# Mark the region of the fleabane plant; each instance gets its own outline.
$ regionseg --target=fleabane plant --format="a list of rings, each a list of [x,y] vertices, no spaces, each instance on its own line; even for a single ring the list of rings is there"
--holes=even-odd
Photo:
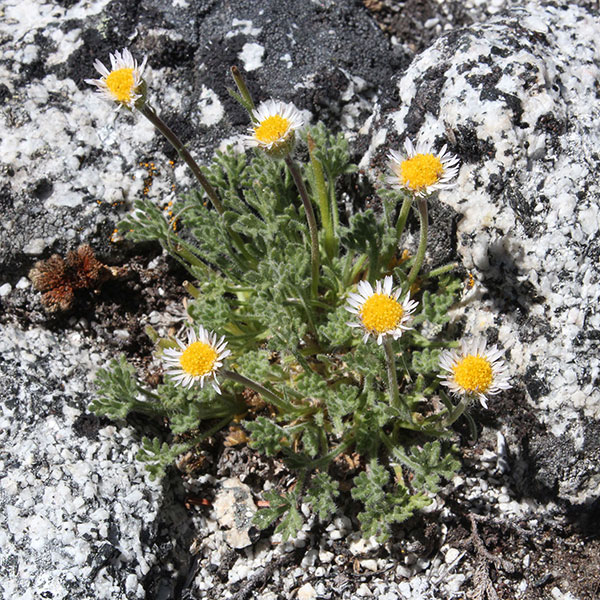
[[[126,49],[111,57],[111,71],[96,63],[102,79],[89,81],[109,100],[150,120],[179,153],[197,179],[199,187],[181,198],[177,207],[181,228],[176,234],[155,205],[147,198],[136,201],[133,213],[121,224],[121,231],[135,241],[155,240],[187,269],[196,283],[188,285],[187,321],[177,339],[161,339],[151,330],[163,368],[163,382],[154,389],[144,386],[123,357],[98,374],[99,397],[92,403],[93,411],[119,419],[134,411],[166,419],[172,433],[164,438],[144,438],[138,457],[156,477],[181,454],[198,447],[202,440],[235,422],[243,424],[250,447],[285,464],[297,475],[294,487],[264,493],[268,506],[257,512],[256,523],[263,529],[275,523],[285,539],[294,536],[304,521],[299,505],[307,503],[319,519],[327,519],[351,498],[339,491],[350,489],[352,498],[363,505],[358,515],[364,535],[386,540],[394,523],[403,521],[431,502],[443,479],[451,477],[460,464],[453,455],[453,425],[476,400],[483,401],[509,387],[506,367],[497,348],[487,350],[481,341],[459,343],[443,337],[449,310],[460,291],[461,282],[451,274],[454,264],[423,272],[428,230],[427,202],[431,194],[454,183],[459,161],[449,153],[406,141],[404,154],[391,151],[380,210],[341,211],[337,196],[354,170],[343,134],[331,134],[323,125],[307,126],[307,117],[290,103],[270,99],[256,106],[238,69],[231,69],[238,90],[231,92],[248,111],[249,131],[242,133],[247,152],[218,151],[210,165],[201,167],[149,103],[142,71]],[[421,220],[417,250],[400,248],[405,224],[413,207]],[[298,146],[305,146],[306,163],[297,161]]]

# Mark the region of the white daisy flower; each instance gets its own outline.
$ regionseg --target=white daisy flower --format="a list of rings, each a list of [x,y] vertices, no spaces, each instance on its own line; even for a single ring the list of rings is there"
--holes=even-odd
[[[189,388],[199,380],[201,389],[204,385],[205,379],[212,376],[212,384],[215,390],[220,394],[220,388],[216,378],[216,373],[223,363],[222,361],[231,354],[223,337],[218,342],[216,334],[206,330],[203,326],[199,326],[197,334],[195,329],[189,327],[187,344],[176,338],[179,349],[167,348],[163,351],[163,359],[167,369],[166,374],[172,377],[176,384]]]
[[[274,100],[267,100],[259,105],[253,112],[254,124],[250,129],[251,135],[245,136],[246,143],[250,146],[259,147],[271,156],[281,158],[287,155],[292,151],[295,141],[295,131],[304,125],[304,121],[298,109],[292,104]]]
[[[487,409],[487,396],[496,394],[511,387],[509,380],[508,367],[502,357],[504,353],[495,346],[486,351],[486,341],[480,338],[468,341],[462,341],[460,349],[448,350],[441,353],[439,360],[439,368],[447,372],[438,376],[442,378],[441,383],[449,388],[454,394],[477,397],[483,406]]]
[[[117,103],[117,109],[124,105],[131,109],[135,108],[139,100],[145,98],[145,83],[142,76],[146,63],[146,56],[140,67],[128,49],[124,49],[121,53],[117,51],[110,55],[111,69],[107,69],[101,61],[96,60],[93,65],[101,75],[101,79],[85,79],[86,83],[96,86],[101,96],[109,100]]]
[[[400,337],[404,331],[411,328],[407,325],[418,303],[410,299],[410,291],[402,303],[398,300],[401,290],[392,290],[393,281],[391,276],[386,276],[383,281],[377,280],[375,290],[366,280],[358,283],[358,293],[350,293],[346,310],[358,316],[359,323],[348,323],[349,327],[362,328],[365,332],[362,340],[366,342],[369,336],[373,335],[377,337],[377,343],[381,346],[384,335],[389,335],[396,339]]]
[[[386,178],[387,183],[396,188],[409,190],[417,195],[423,196],[431,194],[434,190],[451,188],[455,184],[450,182],[457,174],[459,169],[458,158],[448,152],[445,144],[439,154],[434,154],[431,148],[426,145],[419,143],[416,148],[407,137],[404,144],[405,150],[405,155],[391,150],[388,156],[390,160],[388,164],[394,175]]]

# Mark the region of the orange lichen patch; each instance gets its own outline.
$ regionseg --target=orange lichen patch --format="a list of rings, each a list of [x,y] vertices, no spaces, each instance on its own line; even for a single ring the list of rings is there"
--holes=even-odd
[[[144,178],[143,194],[148,195],[154,181],[154,178],[160,173],[153,162],[140,162],[139,165],[147,170],[147,174]]]

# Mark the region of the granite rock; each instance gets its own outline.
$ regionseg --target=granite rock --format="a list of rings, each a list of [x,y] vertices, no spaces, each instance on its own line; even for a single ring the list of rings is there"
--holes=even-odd
[[[447,33],[425,51],[396,80],[400,100],[399,107],[377,111],[371,124],[371,143],[361,165],[376,174],[384,172],[388,149],[400,149],[405,138],[431,143],[438,149],[444,144],[462,160],[456,188],[439,193],[439,201],[458,214],[455,236],[458,256],[477,282],[458,312],[467,334],[482,335],[505,348],[516,387],[508,396],[521,411],[532,410],[538,429],[511,434],[518,451],[527,455],[534,491],[545,493],[555,488],[558,498],[580,504],[597,496],[600,480],[597,474],[598,448],[595,442],[600,414],[600,358],[597,345],[600,335],[599,286],[600,230],[599,137],[597,123],[600,106],[597,89],[600,72],[597,43],[600,27],[598,15],[578,6],[531,3],[484,23]],[[573,459],[552,470],[552,458],[566,455]],[[492,408],[502,420],[504,404]]]
[[[0,283],[16,283],[39,255],[62,254],[84,241],[103,255],[120,253],[113,236],[114,226],[130,208],[134,199],[146,194],[163,207],[193,184],[186,168],[166,141],[139,115],[119,110],[99,97],[83,79],[97,76],[93,63],[97,58],[107,65],[110,53],[128,46],[137,58],[148,57],[149,100],[199,160],[207,160],[218,146],[238,141],[248,128],[248,116],[226,91],[234,85],[228,69],[239,64],[257,101],[272,97],[295,102],[300,108],[349,131],[357,129],[371,110],[371,103],[388,85],[397,62],[386,39],[360,2],[300,2],[285,0],[263,2],[198,0],[167,2],[155,0],[97,0],[87,3],[64,2],[41,5],[33,0],[8,0],[3,5],[0,35],[6,45],[0,61],[0,122],[3,132],[0,144],[0,205],[3,215],[0,233],[0,263],[6,268]]]
[[[244,548],[252,544],[255,536],[249,535],[256,530],[251,520],[256,512],[256,507],[252,498],[252,490],[237,478],[230,478],[220,482],[220,488],[214,500],[213,505],[217,521],[220,527],[225,530],[224,538],[231,547],[238,549]]]
[[[91,386],[91,374],[102,357],[77,333],[55,334],[39,329],[25,331],[3,325],[0,341],[0,367],[3,383],[3,397],[0,420],[0,507],[0,541],[3,550],[0,559],[0,596],[7,598],[45,597],[54,598],[113,598],[120,589],[130,598],[144,598],[144,579],[156,559],[155,551],[151,547],[156,535],[157,517],[162,496],[161,487],[148,481],[141,465],[133,459],[138,445],[133,431],[96,418],[85,412]]]

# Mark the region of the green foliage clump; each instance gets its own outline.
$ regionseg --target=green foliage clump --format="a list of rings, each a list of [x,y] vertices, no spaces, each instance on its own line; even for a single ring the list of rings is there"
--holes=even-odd
[[[168,379],[153,392],[136,378],[135,370],[121,358],[97,374],[98,396],[90,408],[117,420],[139,411],[159,418],[170,427],[167,435],[143,439],[138,455],[153,477],[161,477],[176,458],[234,420],[243,424],[253,450],[283,460],[297,475],[296,486],[284,493],[271,489],[263,495],[269,506],[257,512],[255,523],[262,528],[275,524],[284,539],[295,536],[303,522],[300,505],[306,502],[319,519],[328,520],[338,509],[342,494],[334,465],[353,456],[357,465],[351,475],[351,497],[363,506],[358,515],[364,534],[386,540],[393,524],[403,521],[428,504],[444,479],[450,478],[460,465],[452,454],[450,425],[463,412],[444,396],[443,403],[430,401],[438,392],[437,364],[440,350],[453,344],[443,338],[449,310],[460,291],[460,282],[447,272],[435,277],[410,275],[420,259],[405,256],[399,247],[410,199],[391,192],[383,194],[381,207],[350,214],[340,211],[337,184],[356,169],[351,163],[347,141],[321,125],[307,128],[308,162],[296,168],[290,156],[275,160],[262,152],[241,155],[230,148],[216,154],[211,164],[200,171],[205,191],[193,191],[183,197],[177,211],[180,228],[176,234],[160,212],[148,199],[137,201],[134,212],[120,226],[131,240],[156,240],[196,278],[186,312],[193,323],[225,336],[232,353],[220,377],[220,395],[209,385],[182,389]],[[348,295],[362,279],[374,283],[391,274],[404,297],[409,290],[419,303],[410,328],[395,340],[388,338],[380,346],[372,338],[365,342],[347,323],[357,319],[346,310]],[[317,256],[308,213],[316,208]],[[434,337],[427,337],[417,331],[424,322],[436,327]],[[161,340],[158,347],[165,348],[173,341]]]

